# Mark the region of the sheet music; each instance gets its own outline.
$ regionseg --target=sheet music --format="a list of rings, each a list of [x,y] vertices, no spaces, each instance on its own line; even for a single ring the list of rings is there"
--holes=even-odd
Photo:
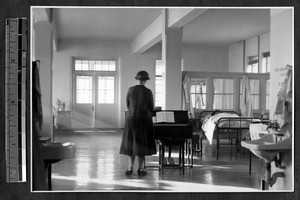
[[[158,123],[162,122],[173,123],[175,122],[174,116],[174,112],[168,111],[159,111],[161,112],[157,112],[156,115],[156,122]]]

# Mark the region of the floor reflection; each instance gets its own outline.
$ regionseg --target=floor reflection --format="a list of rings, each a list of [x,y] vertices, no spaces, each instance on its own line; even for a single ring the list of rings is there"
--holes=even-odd
[[[216,162],[215,151],[209,143],[204,142],[204,154],[194,157],[194,164],[193,168],[187,168],[184,175],[177,169],[166,169],[162,175],[157,167],[158,163],[158,154],[153,156],[146,157],[146,163],[148,174],[144,177],[139,177],[136,171],[137,167],[137,163],[135,163],[133,175],[127,177],[124,173],[127,167],[127,157],[119,154],[119,148],[121,140],[122,131],[79,131],[75,132],[69,131],[60,131],[55,133],[55,140],[62,142],[73,142],[76,146],[76,154],[74,159],[69,159],[63,160],[53,165],[52,180],[53,190],[60,191],[140,191],[155,191],[198,192],[210,192],[221,191],[219,192],[240,191],[260,191],[260,164],[259,160],[254,158],[252,162],[252,175],[248,175],[248,152],[244,151],[236,153],[234,148],[227,146],[221,147],[222,149],[219,162]],[[178,159],[178,154],[174,152],[174,160]]]

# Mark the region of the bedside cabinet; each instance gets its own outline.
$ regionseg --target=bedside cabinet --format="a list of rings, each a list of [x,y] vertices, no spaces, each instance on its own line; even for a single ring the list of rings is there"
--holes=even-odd
[[[58,129],[70,129],[71,127],[71,111],[58,111],[57,114],[57,121]]]

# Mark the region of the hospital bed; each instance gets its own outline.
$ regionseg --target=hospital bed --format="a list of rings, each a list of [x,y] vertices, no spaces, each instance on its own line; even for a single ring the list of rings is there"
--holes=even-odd
[[[253,123],[262,123],[261,119],[257,117],[241,117],[234,111],[222,111],[214,116],[210,116],[213,111],[206,110],[201,112],[199,117],[202,122],[202,130],[210,144],[212,144],[214,138],[216,141],[216,155],[218,161],[219,157],[219,153],[220,145],[228,144],[232,145],[235,140],[236,150],[239,151],[241,139],[243,138],[243,134],[246,135],[249,129],[249,125]],[[223,142],[225,138],[229,142]],[[221,139],[222,141],[223,143],[221,143]]]

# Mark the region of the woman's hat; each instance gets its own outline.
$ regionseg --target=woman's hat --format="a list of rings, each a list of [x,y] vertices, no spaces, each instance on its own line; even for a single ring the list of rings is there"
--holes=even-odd
[[[149,74],[145,71],[139,71],[135,77],[136,80],[149,80],[150,78],[149,79]]]

